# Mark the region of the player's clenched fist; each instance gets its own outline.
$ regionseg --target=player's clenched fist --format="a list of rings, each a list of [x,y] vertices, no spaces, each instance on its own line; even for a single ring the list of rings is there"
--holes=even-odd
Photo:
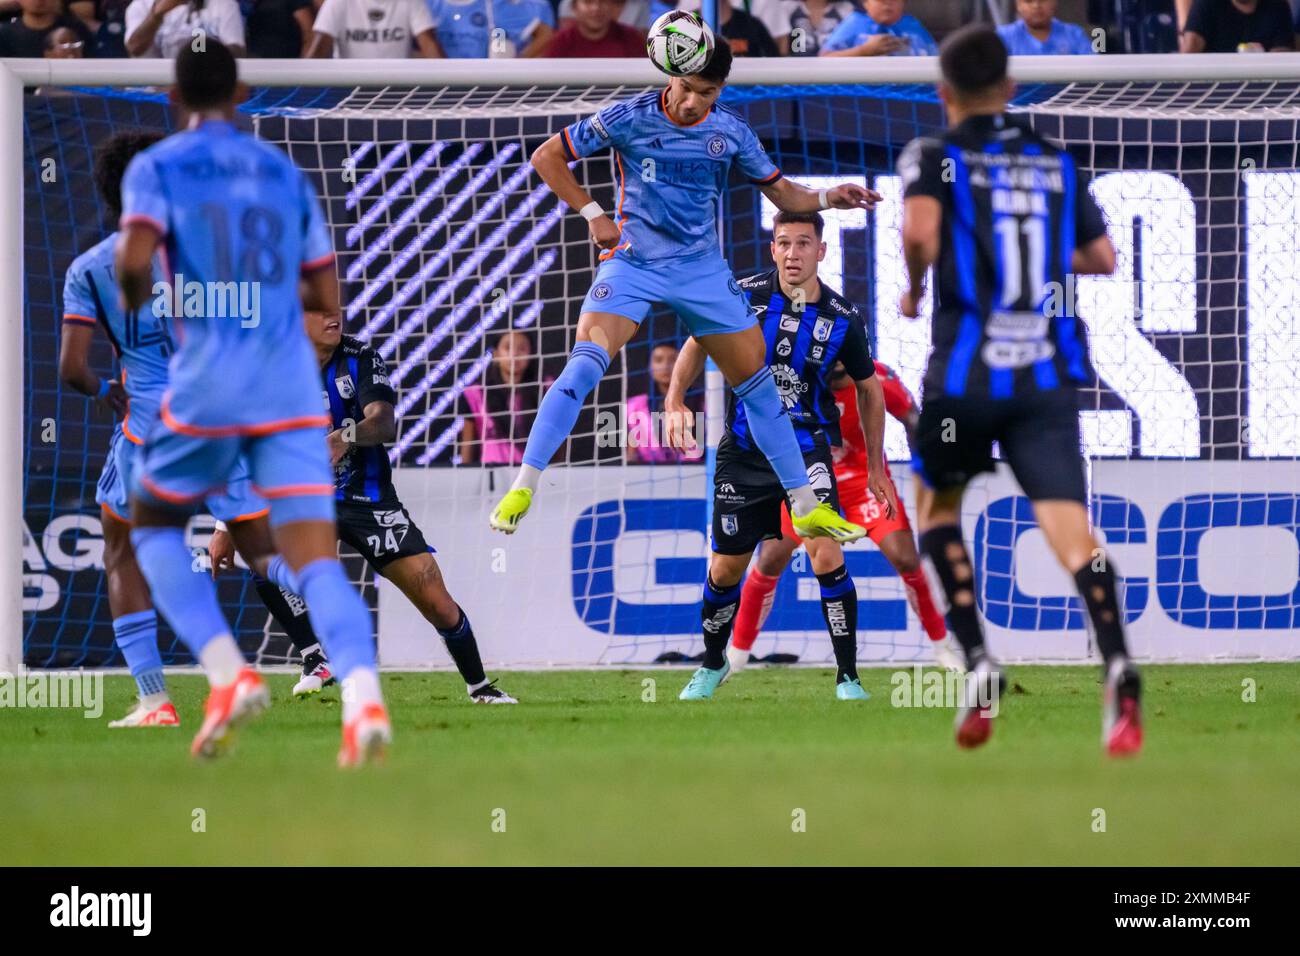
[[[602,249],[607,250],[614,248],[618,243],[620,235],[619,229],[608,216],[600,215],[589,221],[589,229],[594,243]]]
[[[871,211],[883,198],[880,193],[857,184],[845,183],[828,190],[825,195],[830,208],[843,209],[861,208]]]

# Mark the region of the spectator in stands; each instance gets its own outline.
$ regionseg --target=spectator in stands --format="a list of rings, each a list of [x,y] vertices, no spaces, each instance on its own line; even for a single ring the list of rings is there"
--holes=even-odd
[[[617,0],[573,0],[572,9],[574,16],[571,22],[556,33],[547,48],[546,56],[554,58],[607,57],[636,57],[645,55],[645,35],[643,31],[619,22],[618,17],[622,6]]]
[[[543,55],[555,31],[555,14],[549,0],[427,0],[429,10],[433,18],[437,41],[448,58],[483,58],[538,57]]]
[[[647,393],[630,396],[626,402],[627,462],[651,464],[699,461],[704,453],[701,446],[691,453],[680,452],[665,444],[666,429],[663,423],[664,398],[671,382],[672,370],[679,351],[673,343],[662,342],[652,349],[650,359],[650,379]],[[693,412],[701,411],[702,402],[686,402]]]
[[[460,437],[460,459],[463,464],[516,465],[522,463],[527,438],[537,411],[543,386],[539,379],[539,367],[529,335],[519,329],[501,333],[494,345],[491,364],[487,368],[482,385],[472,385],[465,389],[463,396],[470,412]]]
[[[87,56],[102,57],[126,57],[125,40],[125,15],[131,0],[71,0],[68,5],[69,11],[80,19],[94,37],[92,45],[87,52]]]
[[[308,58],[381,58],[402,59],[410,57],[413,42],[421,56],[435,58],[443,55],[435,39],[432,17],[423,0],[383,0],[377,3],[366,0],[324,0],[315,16],[307,54]]]
[[[80,20],[64,12],[61,0],[21,0],[21,14],[10,21],[0,25],[0,57],[43,58],[46,54],[46,41],[50,34],[61,28],[72,30],[83,43],[83,51],[88,50],[93,39],[90,32]]]
[[[295,58],[306,56],[311,39],[316,10],[312,0],[245,0],[243,7],[245,12],[248,55],[255,58]]]
[[[718,5],[720,26],[719,32],[728,42],[735,57],[775,57],[781,54],[771,34],[763,23],[756,16],[724,0],[720,0]]]
[[[46,36],[44,58],[83,58],[86,54],[86,42],[83,38],[75,29],[65,26],[58,26]]]
[[[788,55],[799,56],[818,56],[824,44],[839,26],[860,8],[852,0],[800,0],[789,5]],[[780,45],[781,40],[774,35]]]
[[[644,33],[651,23],[650,10],[651,5],[650,0],[623,0],[618,9],[617,22],[626,26],[636,28]],[[575,0],[560,0],[557,10],[557,17],[562,28],[570,25],[575,21],[574,6]]]
[[[1056,20],[1057,0],[1016,0],[1016,7],[1019,18],[1014,22],[997,29],[1011,55],[1019,56],[1034,55],[1089,55],[1096,52],[1086,31],[1077,25]]]
[[[1180,47],[1182,53],[1221,52],[1290,52],[1296,48],[1291,10],[1286,0],[1195,0],[1188,13]]]
[[[125,13],[125,49],[133,57],[174,59],[181,50],[192,43],[195,30],[202,30],[207,36],[220,40],[236,57],[245,55],[245,38],[243,18],[236,0],[132,0]]]
[[[719,16],[723,26],[721,33],[731,41],[733,55],[764,56],[788,54],[788,39],[790,28],[791,0],[738,0],[732,7],[747,15],[734,23],[728,32],[728,14],[724,8],[728,0],[720,0]],[[662,14],[674,9],[698,13],[701,9],[701,0],[650,0],[649,18],[652,24]],[[777,54],[755,52],[749,48],[760,46],[766,47],[761,38],[754,35],[747,22],[754,18],[761,23],[776,47]],[[744,43],[738,40],[753,41]]]
[[[926,29],[915,17],[906,14],[904,0],[865,0],[865,12],[856,12],[842,23],[822,45],[821,56],[937,55],[939,47]]]

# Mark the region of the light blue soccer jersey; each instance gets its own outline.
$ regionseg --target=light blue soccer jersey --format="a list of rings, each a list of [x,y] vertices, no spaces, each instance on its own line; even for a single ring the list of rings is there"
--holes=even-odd
[[[1031,55],[1090,55],[1096,53],[1086,32],[1080,26],[1063,22],[1053,18],[1048,39],[1039,41],[1029,30],[1023,19],[1019,19],[1012,23],[999,27],[997,31],[1007,47],[1009,54],[1018,56]]]
[[[564,129],[561,137],[568,157],[579,160],[611,147],[616,154],[618,187],[617,209],[610,212],[622,231],[616,255],[638,263],[710,255],[721,257],[717,228],[720,200],[733,164],[753,184],[770,184],[782,176],[745,120],[728,108],[717,103],[702,120],[691,126],[680,126],[667,116],[662,92],[648,92],[609,107]]]
[[[890,26],[882,26],[864,12],[857,12],[845,19],[833,32],[822,45],[823,52],[847,50],[859,46],[875,35],[886,34],[906,38],[911,46],[898,51],[895,55],[929,56],[938,54],[938,46],[928,30],[914,16],[906,15]]]
[[[555,15],[549,0],[426,0],[429,11],[434,21],[437,40],[448,58],[488,58],[495,30],[497,38],[509,41],[517,55],[526,48],[539,25],[555,26]]]
[[[117,236],[116,232],[77,257],[66,272],[63,299],[63,321],[103,326],[121,363],[123,384],[129,399],[129,411],[121,426],[127,439],[138,444],[144,440],[157,417],[161,398],[168,382],[168,363],[176,348],[167,319],[156,316],[150,305],[128,313],[123,309],[116,282],[113,258]],[[155,259],[155,281],[163,277]]]
[[[325,426],[315,353],[304,331],[298,279],[303,272],[333,265],[332,242],[313,186],[286,154],[225,122],[209,121],[157,143],[134,157],[124,176],[122,226],[143,222],[160,232],[164,268],[174,292],[155,301],[154,308],[171,308],[179,348],[171,363],[170,384],[162,414],[172,429],[204,435],[265,433],[285,428]]]

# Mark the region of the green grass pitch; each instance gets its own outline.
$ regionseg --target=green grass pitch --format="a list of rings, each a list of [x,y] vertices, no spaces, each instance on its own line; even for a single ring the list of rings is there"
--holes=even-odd
[[[517,707],[472,706],[454,674],[385,674],[397,741],[385,765],[358,772],[337,771],[338,690],[304,703],[288,698],[292,677],[273,675],[274,708],[242,731],[235,753],[211,765],[192,762],[186,749],[200,718],[204,682],[195,675],[170,681],[184,724],[180,730],[109,731],[105,721],[124,712],[134,693],[129,677],[108,677],[104,719],[86,720],[79,711],[14,709],[0,712],[1,864],[130,865],[335,864],[1115,864],[1294,864],[1300,851],[1300,664],[1149,666],[1145,671],[1147,748],[1136,761],[1110,762],[1100,754],[1098,667],[1015,667],[994,738],[981,752],[959,752],[951,740],[951,711],[891,707],[891,670],[863,670],[870,703],[837,703],[828,670],[752,669],[725,686],[711,703],[684,704],[675,698],[690,674],[683,670],[507,673],[500,683],[523,702]],[[1255,702],[1242,700],[1246,680],[1255,683]]]

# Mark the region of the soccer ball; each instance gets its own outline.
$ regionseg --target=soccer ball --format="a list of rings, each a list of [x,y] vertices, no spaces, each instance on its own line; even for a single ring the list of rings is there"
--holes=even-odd
[[[648,56],[657,68],[670,76],[678,77],[698,73],[708,62],[712,54],[715,42],[713,33],[697,14],[678,10],[671,10],[658,18],[651,27],[647,36],[647,48]]]

